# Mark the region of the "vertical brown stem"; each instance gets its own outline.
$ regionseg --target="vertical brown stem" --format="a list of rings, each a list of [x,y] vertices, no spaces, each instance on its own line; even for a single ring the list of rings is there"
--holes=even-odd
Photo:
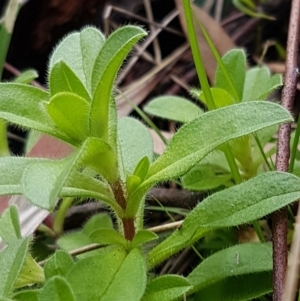
[[[134,219],[132,218],[123,218],[122,221],[124,229],[124,236],[127,240],[132,241],[133,237],[134,237],[135,233]]]
[[[292,5],[289,28],[287,45],[286,64],[284,85],[282,93],[282,106],[289,110],[291,112],[292,111],[296,89],[298,69],[297,66],[298,46],[299,42],[299,27],[300,5],[300,0],[293,0]],[[283,209],[274,213],[272,217],[273,223],[273,264],[274,268],[273,277],[273,301],[283,301],[282,299],[284,283],[287,266],[287,209]],[[284,124],[279,127],[276,161],[276,170],[281,171],[288,171],[290,152],[289,144],[291,128],[290,124]]]
[[[115,198],[118,203],[125,212],[126,208],[126,203],[125,194],[121,183],[119,179],[117,182],[116,182],[112,185],[112,189],[114,193]],[[122,222],[124,231],[124,236],[126,239],[131,241],[133,238],[135,234],[135,231],[134,218],[121,218]]]

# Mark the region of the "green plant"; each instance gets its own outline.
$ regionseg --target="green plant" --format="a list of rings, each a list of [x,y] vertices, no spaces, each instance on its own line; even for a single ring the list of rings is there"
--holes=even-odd
[[[255,1],[249,0],[232,0],[233,5],[242,12],[247,15],[251,17],[257,18],[261,18],[265,19],[274,20],[274,17],[264,14],[256,10],[256,6]],[[262,3],[261,4],[265,2],[266,1],[262,0],[258,2]]]
[[[101,248],[74,259],[65,251],[59,249],[46,262],[43,268],[37,264],[29,254],[30,238],[21,238],[16,207],[10,207],[0,220],[0,235],[7,245],[6,249],[0,253],[1,271],[0,300],[163,300],[176,300],[184,295],[194,295],[196,300],[202,297],[206,300],[226,299],[243,300],[260,296],[271,291],[271,272],[272,268],[271,249],[269,244],[247,244],[230,247],[206,259],[186,278],[175,275],[166,275],[147,280],[148,271],[175,253],[192,244],[212,231],[251,222],[287,205],[300,197],[300,181],[298,177],[289,173],[271,172],[260,174],[249,180],[212,195],[191,211],[182,224],[182,227],[148,253],[147,243],[156,239],[157,235],[143,228],[143,216],[145,195],[149,188],[161,182],[182,177],[216,148],[225,149],[229,143],[238,143],[239,139],[248,139],[250,135],[281,123],[293,121],[290,113],[277,104],[253,99],[218,108],[202,114],[183,126],[169,143],[166,150],[157,160],[153,161],[152,142],[146,127],[138,121],[129,117],[118,119],[114,97],[115,90],[114,81],[121,64],[134,44],[147,34],[144,30],[135,26],[125,26],[117,30],[106,39],[96,28],[88,27],[63,39],[52,54],[49,65],[49,91],[17,83],[1,83],[0,88],[0,117],[16,125],[42,132],[62,140],[73,146],[72,155],[60,160],[17,157],[0,157],[1,173],[6,176],[0,177],[0,194],[24,194],[33,205],[50,210],[56,207],[58,198],[63,198],[62,204],[70,198],[94,198],[107,204],[117,219],[117,226],[113,225],[108,217],[96,217],[87,224],[81,232],[75,234],[80,241],[98,243]],[[62,236],[59,242],[63,249],[68,249],[70,241]],[[22,289],[30,284],[36,284],[31,289]],[[213,272],[216,266],[221,267],[218,273]],[[27,277],[29,268],[31,277]],[[224,263],[224,257],[229,259]]]

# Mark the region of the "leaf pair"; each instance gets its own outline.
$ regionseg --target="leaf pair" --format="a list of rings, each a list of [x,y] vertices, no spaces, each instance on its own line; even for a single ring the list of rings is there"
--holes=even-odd
[[[55,50],[50,61],[50,75],[49,79],[52,98],[50,102],[51,106],[52,114],[56,118],[55,122],[58,126],[66,129],[72,138],[82,141],[82,137],[92,136],[101,138],[110,144],[115,148],[116,114],[114,106],[111,102],[113,101],[113,85],[118,71],[123,61],[128,54],[134,44],[140,39],[146,35],[146,32],[140,28],[135,26],[125,26],[112,33],[106,40],[100,31],[94,28],[88,27],[78,33],[73,33],[63,40]],[[66,106],[62,105],[61,100],[54,101],[57,94],[66,102]],[[74,107],[76,114],[70,112],[70,102],[74,102]],[[65,126],[63,116],[61,117],[57,114],[57,110],[70,122]],[[75,129],[72,129],[72,123],[80,122]],[[64,98],[67,96],[74,95],[69,100]]]

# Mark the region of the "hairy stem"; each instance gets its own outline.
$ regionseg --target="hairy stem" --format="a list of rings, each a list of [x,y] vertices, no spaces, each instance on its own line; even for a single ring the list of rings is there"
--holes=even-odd
[[[112,189],[114,193],[115,198],[117,202],[123,210],[125,213],[127,203],[126,201],[124,189],[123,188],[120,179],[112,185]],[[135,234],[136,229],[135,228],[134,222],[134,218],[121,217],[121,222],[123,229],[124,236],[127,240],[131,241],[133,238]]]
[[[64,198],[59,208],[56,213],[53,224],[53,230],[56,235],[57,236],[59,237],[63,232],[63,228],[64,222],[68,209],[72,206],[73,202],[74,199],[70,197],[66,198]]]

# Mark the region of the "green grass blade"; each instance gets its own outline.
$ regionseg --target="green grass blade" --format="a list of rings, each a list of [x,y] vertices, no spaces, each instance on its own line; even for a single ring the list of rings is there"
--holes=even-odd
[[[215,109],[215,106],[213,98],[211,94],[210,88],[206,74],[202,56],[199,47],[195,30],[194,25],[191,6],[190,4],[190,0],[183,0],[184,10],[187,27],[188,35],[192,52],[195,65],[200,84],[206,99],[207,103],[208,109],[211,110]]]

